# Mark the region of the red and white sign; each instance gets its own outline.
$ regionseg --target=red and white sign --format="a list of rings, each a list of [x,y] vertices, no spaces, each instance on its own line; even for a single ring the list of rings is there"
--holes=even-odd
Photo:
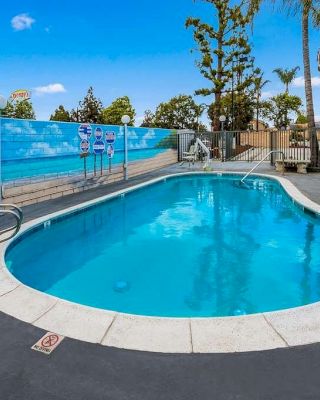
[[[28,90],[23,89],[19,89],[11,93],[10,98],[13,101],[18,101],[29,100],[31,97],[31,92]]]
[[[38,351],[48,355],[52,353],[62,341],[65,337],[54,333],[48,332],[34,345],[30,348],[36,351]]]

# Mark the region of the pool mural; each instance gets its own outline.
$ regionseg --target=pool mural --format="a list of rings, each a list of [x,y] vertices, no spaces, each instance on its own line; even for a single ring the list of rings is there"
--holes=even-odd
[[[1,129],[2,161],[2,181],[8,181],[51,174],[80,173],[83,169],[83,162],[80,158],[80,144],[81,140],[78,131],[81,124],[64,122],[24,120],[0,118]],[[129,161],[134,161],[152,157],[170,148],[176,147],[176,131],[165,129],[128,127],[128,139]],[[113,165],[122,164],[124,155],[124,127],[98,124],[91,124],[92,132],[90,139],[90,155],[87,160],[88,171],[92,171],[94,166],[93,145],[96,140],[94,134],[96,128],[100,127],[103,133],[103,140],[105,141],[107,132],[114,132],[116,139],[113,145],[114,150]],[[105,151],[104,156],[104,170],[108,164],[108,158]],[[109,146],[106,144],[106,151]]]

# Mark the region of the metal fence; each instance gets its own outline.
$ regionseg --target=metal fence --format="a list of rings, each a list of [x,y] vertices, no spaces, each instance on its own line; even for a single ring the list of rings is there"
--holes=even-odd
[[[178,138],[179,161],[183,160],[183,152],[187,152],[192,144],[194,144],[197,137],[201,139],[206,146],[210,149],[212,158],[221,161],[243,161],[247,162],[260,161],[264,159],[270,151],[275,150],[282,151],[285,155],[286,159],[310,161],[311,155],[311,140],[312,134],[317,135],[320,146],[320,129],[314,131],[307,129],[295,129],[293,130],[274,130],[252,131],[216,132],[210,132],[198,133],[190,131],[186,132],[179,132]],[[265,159],[273,163],[278,159],[279,155],[275,154]]]
[[[24,180],[39,180],[77,174],[82,174],[84,167],[84,160],[80,158],[80,148],[79,123],[69,123],[49,121],[37,121],[0,118],[1,146],[1,178],[3,182],[8,182]],[[90,154],[86,161],[87,172],[92,173],[96,168],[100,173],[101,165],[104,173],[109,173],[110,163],[112,167],[122,167],[124,162],[124,127],[92,124],[90,128],[92,133],[90,139]],[[144,128],[128,127],[128,137],[129,165],[136,162],[154,158],[171,149],[177,149],[177,131],[168,129]],[[94,157],[93,148],[96,139],[95,134],[97,127],[102,133],[102,141],[106,149],[101,156]],[[116,139],[112,145],[114,152],[113,158],[109,158],[107,153],[108,145],[106,133],[114,133]]]

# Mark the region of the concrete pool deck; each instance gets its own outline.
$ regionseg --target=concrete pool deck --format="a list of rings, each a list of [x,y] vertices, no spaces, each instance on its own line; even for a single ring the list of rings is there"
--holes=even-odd
[[[208,355],[176,355],[135,352],[117,349],[66,339],[46,362],[43,355],[35,355],[29,349],[34,342],[42,336],[43,331],[30,324],[26,324],[0,313],[0,319],[5,347],[0,343],[0,354],[5,356],[0,371],[0,378],[6,385],[0,385],[0,394],[8,394],[6,398],[42,398],[40,394],[48,394],[47,398],[60,399],[75,398],[138,399],[142,398],[153,399],[193,399],[197,398],[212,399],[212,395],[218,399],[282,399],[317,399],[313,395],[320,393],[320,386],[318,377],[320,348],[318,344],[308,346],[287,348],[287,340],[277,333],[273,332],[274,339],[280,349],[270,351],[223,355],[214,354]],[[299,176],[287,174],[287,178],[296,180],[295,184],[306,194],[315,200],[320,198],[320,175]],[[26,396],[9,396],[12,392],[2,390],[9,390],[9,384],[3,377],[7,376],[4,367],[9,362],[9,366],[16,364],[17,372],[9,368],[11,375],[20,381],[18,371],[28,376]],[[53,207],[63,209],[78,202],[86,201],[78,195],[73,198],[58,199],[60,204],[37,205],[25,211],[27,219],[31,220],[52,211]],[[309,316],[304,330],[308,331],[310,343],[320,341],[320,333],[313,327],[320,325],[319,319],[320,313],[313,309],[313,314]],[[137,179],[134,183],[167,174],[188,171],[187,167],[175,166]],[[54,385],[48,389],[35,380],[34,374],[36,369],[41,376],[49,369],[52,375],[48,380]],[[68,391],[60,389],[54,379],[58,379],[60,372],[55,370],[59,364],[69,378],[69,383],[62,377],[63,385]],[[225,337],[231,334],[242,335],[237,324],[231,330],[221,325],[219,329]],[[23,364],[15,363],[9,358],[19,354],[23,355]],[[291,331],[296,332],[297,317],[293,314],[291,318]],[[92,193],[86,192],[85,196],[99,197],[104,193],[95,191]],[[164,335],[163,339],[170,344],[176,338]],[[71,349],[76,349],[85,355],[72,356]],[[27,305],[22,301],[14,307],[20,310]],[[80,391],[75,385],[84,386],[81,375],[88,385]],[[215,338],[211,335],[202,342],[206,345]],[[253,339],[249,336],[243,335],[245,345]],[[119,190],[119,184],[113,188],[105,187],[104,192],[111,190]],[[263,333],[259,332],[255,339],[264,341]],[[273,173],[266,165],[260,172]],[[256,332],[257,326],[253,322],[251,336]],[[145,339],[140,339],[141,331],[135,333],[142,344]],[[159,351],[172,352],[172,348],[163,348]],[[80,321],[79,329],[85,330],[86,326]],[[63,366],[63,353],[69,361]],[[283,383],[283,373],[287,375],[288,381]],[[14,341],[20,344],[15,348],[11,347]],[[227,169],[225,164],[214,169]],[[103,372],[99,370],[99,365],[106,368]],[[75,370],[65,368],[73,364]],[[94,387],[98,379],[101,387]],[[85,375],[83,368],[86,364],[88,368]],[[52,367],[40,368],[47,363]],[[114,368],[119,371],[119,376],[115,375]],[[65,323],[70,318],[70,314],[65,317]],[[297,342],[289,344],[293,346],[301,343]],[[106,343],[115,347],[117,343]],[[21,340],[22,332],[27,333]],[[240,162],[243,172],[245,166]],[[94,323],[100,320],[98,315]],[[231,351],[240,351],[234,347]],[[207,352],[206,346],[202,351]],[[92,392],[87,391],[91,386]],[[302,375],[300,368],[304,368]],[[160,388],[161,384],[167,387]],[[265,318],[263,324],[267,325]]]

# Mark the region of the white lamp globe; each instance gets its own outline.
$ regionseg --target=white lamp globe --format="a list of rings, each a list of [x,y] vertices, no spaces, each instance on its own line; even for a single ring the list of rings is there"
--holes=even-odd
[[[129,124],[131,120],[131,119],[128,115],[124,115],[123,117],[122,115],[121,122],[124,124]]]
[[[226,120],[226,116],[222,115],[219,117],[219,121],[221,122],[225,122]]]
[[[0,94],[0,110],[5,108],[7,103],[6,99],[2,96]]]

